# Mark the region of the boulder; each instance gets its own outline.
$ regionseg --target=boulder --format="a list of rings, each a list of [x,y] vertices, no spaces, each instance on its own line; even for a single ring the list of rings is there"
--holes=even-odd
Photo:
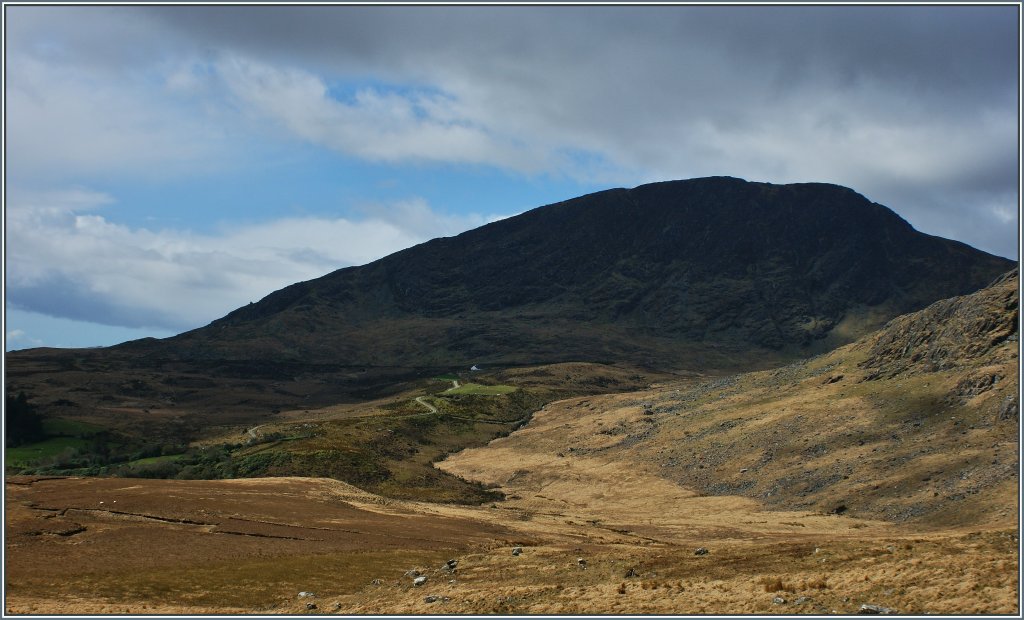
[[[1012,395],[1005,398],[1000,407],[998,419],[1001,420],[1016,420],[1019,416],[1019,407],[1015,396]]]
[[[517,547],[512,548],[512,554],[513,556],[517,556],[521,555],[523,551],[522,547]]]
[[[856,614],[865,615],[889,615],[898,613],[897,610],[874,604],[862,604]]]
[[[694,554],[698,556],[708,555],[709,553],[708,549],[703,547],[700,547],[695,550]]]
[[[422,585],[427,582],[427,577],[425,576],[417,576],[413,581],[413,585],[417,587]]]

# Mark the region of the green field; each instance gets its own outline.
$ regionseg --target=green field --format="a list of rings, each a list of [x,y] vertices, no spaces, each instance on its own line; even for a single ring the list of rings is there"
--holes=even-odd
[[[173,462],[181,460],[186,455],[182,454],[174,454],[176,455],[157,456],[144,458],[131,461],[125,464],[129,467],[143,466],[169,462]]]
[[[72,420],[59,418],[43,420],[42,425],[44,433],[48,436],[85,437],[93,435],[103,430],[103,427],[93,424]]]
[[[445,390],[444,394],[457,395],[461,394],[482,395],[496,395],[507,394],[516,391],[517,387],[506,385],[485,385],[473,383],[466,383],[457,388],[452,388]]]
[[[37,443],[6,449],[5,454],[5,467],[23,467],[43,459],[55,457],[59,455],[69,448],[76,449],[88,446],[89,442],[83,439],[70,437],[55,437]]]

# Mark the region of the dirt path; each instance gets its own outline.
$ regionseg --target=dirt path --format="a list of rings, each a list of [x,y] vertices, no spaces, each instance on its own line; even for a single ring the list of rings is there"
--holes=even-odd
[[[438,413],[438,409],[434,406],[430,404],[425,401],[423,396],[415,397],[415,401],[421,405],[427,408],[431,413],[436,414]]]
[[[267,425],[266,424],[262,424],[246,430],[251,439],[256,440],[258,439],[258,435],[256,433],[257,430]]]

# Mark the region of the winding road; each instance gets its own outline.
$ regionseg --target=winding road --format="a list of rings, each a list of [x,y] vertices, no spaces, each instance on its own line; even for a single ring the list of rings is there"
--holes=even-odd
[[[430,412],[434,414],[438,413],[438,409],[436,407],[425,401],[423,396],[415,397],[415,401],[421,405],[427,408]]]
[[[253,440],[254,440],[258,439],[256,432],[260,427],[266,426],[266,424],[263,424],[256,426],[246,431]]]
[[[425,396],[415,397],[415,401],[428,409],[430,413],[437,414],[439,410],[434,406],[424,400]],[[453,387],[449,389],[458,389],[461,385],[458,380],[452,380]]]

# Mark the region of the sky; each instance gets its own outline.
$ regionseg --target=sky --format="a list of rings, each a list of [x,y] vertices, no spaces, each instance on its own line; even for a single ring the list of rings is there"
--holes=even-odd
[[[368,262],[429,239],[455,234],[532,208],[607,188],[718,174],[776,183],[817,181],[845,185],[894,210],[922,232],[959,240],[991,253],[1017,260],[1019,221],[1019,19],[1017,6],[304,6],[5,6],[5,245],[5,348],[103,346],[146,336],[165,337],[198,327],[289,284]]]

